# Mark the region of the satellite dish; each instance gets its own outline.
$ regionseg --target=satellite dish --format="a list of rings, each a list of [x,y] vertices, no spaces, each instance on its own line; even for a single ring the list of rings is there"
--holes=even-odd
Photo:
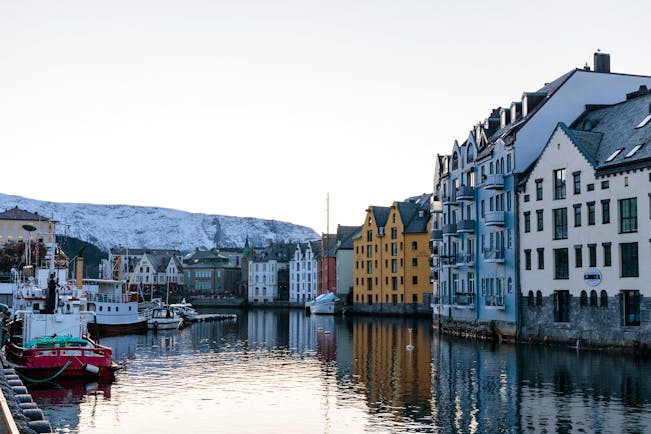
[[[23,229],[29,232],[33,232],[37,230],[37,228],[33,226],[28,224],[21,225]]]

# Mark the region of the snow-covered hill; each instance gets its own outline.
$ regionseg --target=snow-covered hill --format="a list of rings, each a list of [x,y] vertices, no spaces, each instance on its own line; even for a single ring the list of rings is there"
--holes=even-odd
[[[306,227],[279,221],[218,215],[199,214],[164,208],[121,205],[103,205],[47,202],[0,193],[0,211],[16,207],[39,214],[59,222],[57,229],[59,235],[64,233],[96,245],[105,250],[119,245],[134,248],[176,249],[184,251],[217,247],[243,247],[247,236],[252,246],[265,246],[269,240],[300,242],[319,239],[319,235],[312,229]]]

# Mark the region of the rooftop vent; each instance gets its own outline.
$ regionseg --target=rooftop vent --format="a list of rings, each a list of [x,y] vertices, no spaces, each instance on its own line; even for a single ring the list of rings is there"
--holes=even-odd
[[[610,73],[610,55],[606,53],[601,53],[598,49],[598,51],[594,53],[594,71],[600,73]]]

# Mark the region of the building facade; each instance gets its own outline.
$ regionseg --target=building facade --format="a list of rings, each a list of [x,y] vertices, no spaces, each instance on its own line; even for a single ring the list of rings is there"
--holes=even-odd
[[[312,242],[314,243],[297,244],[294,255],[289,262],[289,301],[296,303],[304,303],[309,300],[313,300],[317,296],[319,252],[319,242]]]
[[[380,314],[429,314],[431,299],[428,235],[430,216],[427,198],[425,206],[410,202],[394,202],[391,207],[368,207],[365,222],[362,227],[360,236],[353,240],[354,251],[353,288],[353,308],[356,312]]]
[[[240,291],[241,280],[241,271],[239,267],[232,266],[229,258],[221,254],[217,249],[203,250],[197,250],[183,257],[183,270],[185,277],[185,286],[188,291],[193,294],[218,298],[229,298]]]
[[[569,127],[561,122],[555,129],[541,155],[522,183],[519,199],[520,217],[520,281],[522,293],[522,338],[554,341],[588,346],[651,345],[651,148],[651,93],[645,88],[629,94],[624,102],[606,107],[590,108]]]
[[[277,260],[273,259],[266,260],[261,260],[249,261],[248,268],[249,272],[248,281],[248,302],[263,303],[272,302],[278,298],[278,277],[279,265]]]
[[[36,242],[40,241],[46,244],[52,244],[54,240],[56,222],[41,215],[25,210],[19,209],[17,206],[0,213],[0,245],[4,245],[8,242],[23,242],[29,240]]]

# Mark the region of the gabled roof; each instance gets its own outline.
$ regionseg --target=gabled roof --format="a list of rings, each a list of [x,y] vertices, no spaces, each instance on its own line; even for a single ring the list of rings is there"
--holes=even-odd
[[[602,174],[616,172],[625,167],[638,166],[647,162],[651,161],[651,121],[647,121],[645,125],[637,128],[647,116],[651,116],[651,92],[644,89],[629,95],[629,99],[614,105],[587,110],[573,123],[570,130],[576,141],[580,142],[585,151],[590,154],[596,169]]]
[[[361,232],[361,226],[338,226],[337,233],[337,237],[338,249],[352,250],[354,246],[353,241]]]
[[[429,211],[429,204],[426,206],[420,206],[411,202],[397,202],[396,205],[402,222],[404,226],[404,233],[419,233],[428,232],[427,224],[430,216]]]
[[[37,213],[33,213],[26,210],[20,209],[16,206],[15,208],[12,208],[0,213],[0,220],[12,220],[35,221],[49,221],[51,220]]]
[[[371,206],[370,209],[371,209],[375,219],[375,223],[378,228],[385,226],[389,216],[391,210],[390,207]]]

